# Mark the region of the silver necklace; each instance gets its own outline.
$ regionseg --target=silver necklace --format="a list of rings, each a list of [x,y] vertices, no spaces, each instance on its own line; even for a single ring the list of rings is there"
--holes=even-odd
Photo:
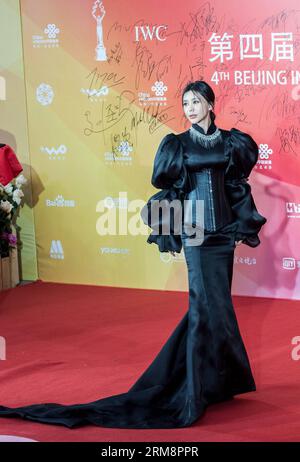
[[[192,126],[191,126],[189,130],[192,140],[196,143],[198,143],[206,148],[209,148],[214,146],[218,143],[222,141],[222,134],[218,127],[216,129],[214,133],[209,135],[201,133]]]

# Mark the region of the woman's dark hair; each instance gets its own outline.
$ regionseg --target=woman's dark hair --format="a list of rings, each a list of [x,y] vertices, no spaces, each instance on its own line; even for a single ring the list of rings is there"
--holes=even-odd
[[[183,105],[183,100],[184,96],[188,91],[192,91],[194,94],[199,93],[206,99],[209,104],[211,104],[212,108],[214,108],[215,99],[215,95],[213,90],[206,82],[202,80],[198,80],[198,81],[191,82],[187,84],[182,93],[182,107]],[[212,123],[214,121],[216,117],[215,113],[211,109],[210,114],[211,119]]]

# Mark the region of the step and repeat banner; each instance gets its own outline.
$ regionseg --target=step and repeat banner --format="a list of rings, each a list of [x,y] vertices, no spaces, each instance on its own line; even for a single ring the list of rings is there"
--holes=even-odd
[[[35,225],[39,278],[45,281],[170,290],[187,290],[187,273],[184,254],[159,253],[157,246],[145,243],[150,230],[141,221],[139,209],[156,190],[150,184],[154,156],[161,139],[169,132],[179,133],[189,128],[181,107],[181,91],[189,81],[203,79],[211,85],[216,95],[216,125],[226,129],[235,127],[250,134],[259,145],[259,159],[249,179],[258,210],[269,220],[260,234],[261,245],[254,249],[244,245],[238,246],[235,253],[233,294],[300,299],[300,246],[297,237],[300,226],[299,142],[300,88],[299,56],[300,40],[300,13],[297,0],[270,2],[259,0],[241,4],[239,0],[202,2],[191,0],[185,2],[153,0],[149,2],[118,0],[113,1],[67,0],[20,0],[21,10]]]
[[[35,280],[38,276],[34,224],[34,204],[32,199],[31,182],[31,171],[28,138],[26,99],[24,73],[24,65],[22,45],[22,32],[19,0],[0,0],[0,143],[8,145],[12,148],[23,167],[23,174],[28,181],[22,188],[24,196],[17,220],[18,232],[19,277],[23,280]]]

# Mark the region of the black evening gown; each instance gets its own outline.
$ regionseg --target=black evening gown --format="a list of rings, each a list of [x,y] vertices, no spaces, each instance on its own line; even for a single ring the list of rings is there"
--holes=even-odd
[[[220,129],[222,136],[215,145],[204,147],[192,138],[189,130],[178,135],[170,133],[161,141],[155,157],[152,179],[152,185],[162,189],[161,194],[165,197],[191,198],[196,193],[205,200],[206,227],[201,245],[189,246],[186,233],[163,235],[151,233],[147,242],[157,244],[160,252],[172,250],[176,252],[183,250],[187,265],[189,289],[189,304],[187,312],[171,334],[153,361],[127,392],[111,396],[87,403],[67,405],[52,403],[35,404],[13,408],[0,406],[0,417],[17,417],[47,424],[63,425],[72,428],[90,424],[114,428],[176,428],[190,426],[203,415],[208,405],[230,399],[235,395],[255,391],[256,387],[243,341],[240,333],[231,298],[231,287],[235,240],[242,239],[245,244],[255,248],[260,242],[258,234],[266,219],[258,213],[251,192],[248,177],[257,160],[258,150],[256,143],[248,134],[233,128],[229,131]],[[212,122],[207,133],[193,123],[194,128],[203,135],[213,135],[218,127]],[[230,206],[226,214],[218,202],[225,197]],[[205,172],[199,184],[190,182],[193,175],[195,180],[200,172]],[[210,180],[203,189],[204,179]]]

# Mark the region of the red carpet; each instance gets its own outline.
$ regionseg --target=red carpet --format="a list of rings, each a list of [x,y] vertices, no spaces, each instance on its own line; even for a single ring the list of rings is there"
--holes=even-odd
[[[188,293],[144,290],[37,282],[0,292],[0,335],[6,339],[6,360],[0,361],[1,405],[14,406],[45,402],[54,402],[66,404],[89,402],[110,395],[125,392],[153,359],[188,308]],[[90,426],[74,429],[9,418],[0,418],[0,435],[10,435],[42,441],[174,441],[299,441],[300,429],[300,361],[292,358],[292,338],[300,335],[300,302],[293,301],[243,297],[233,297],[240,328],[249,356],[258,391],[237,396],[231,401],[209,406],[203,418],[193,427],[180,429],[130,430],[105,428]]]

